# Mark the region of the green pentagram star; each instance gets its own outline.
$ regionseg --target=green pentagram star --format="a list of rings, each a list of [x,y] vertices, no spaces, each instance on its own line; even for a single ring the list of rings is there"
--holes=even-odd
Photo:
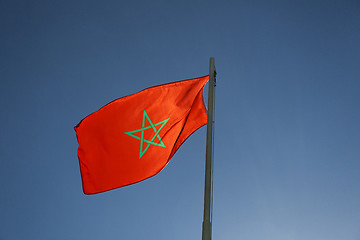
[[[160,131],[170,118],[166,119],[155,124],[153,124],[145,110],[144,111],[143,115],[142,128],[136,130],[125,132],[124,133],[136,139],[140,140],[140,148],[139,159],[143,156],[148,149],[150,145],[160,146],[165,148],[166,147],[162,140],[160,136],[158,135]],[[155,133],[151,140],[144,139],[144,130],[150,129],[151,127]],[[150,124],[150,126],[145,127],[145,118],[147,119]],[[138,132],[141,132],[141,137],[139,137],[133,134]],[[144,151],[143,148],[144,142],[149,144],[145,147]],[[159,141],[159,143],[153,141],[156,137]],[[158,130],[154,126],[159,126],[157,125],[161,125]]]

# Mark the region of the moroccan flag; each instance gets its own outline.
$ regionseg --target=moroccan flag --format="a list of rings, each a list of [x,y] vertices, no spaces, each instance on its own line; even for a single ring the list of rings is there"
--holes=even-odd
[[[207,117],[202,94],[204,86],[209,79],[209,75],[197,78],[151,87],[134,94],[113,101],[83,119],[75,128],[79,145],[78,152],[84,194],[93,194],[132,184],[153,176],[163,169],[184,141],[196,130],[207,123]]]

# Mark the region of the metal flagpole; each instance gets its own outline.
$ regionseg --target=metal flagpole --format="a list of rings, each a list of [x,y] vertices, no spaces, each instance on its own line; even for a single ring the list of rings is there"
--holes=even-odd
[[[208,89],[209,87],[208,96],[208,113],[207,132],[206,155],[205,178],[204,204],[204,214],[203,223],[202,240],[211,240],[212,236],[212,158],[213,148],[212,150],[213,144],[213,124],[214,96],[213,98],[214,92],[214,88],[216,81],[216,71],[215,67],[214,58],[212,57],[210,58],[209,73],[209,82]]]

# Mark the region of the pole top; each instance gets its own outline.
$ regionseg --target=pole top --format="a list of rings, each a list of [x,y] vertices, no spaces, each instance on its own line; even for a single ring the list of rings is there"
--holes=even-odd
[[[214,80],[213,78],[214,84],[215,87],[216,85],[216,74],[217,74],[216,70],[214,57],[210,57],[210,72],[212,69]],[[210,73],[211,75],[211,72]]]

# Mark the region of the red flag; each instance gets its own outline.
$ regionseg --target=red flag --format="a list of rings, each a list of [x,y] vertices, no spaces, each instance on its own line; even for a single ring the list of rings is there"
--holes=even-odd
[[[204,86],[210,77],[208,76],[151,87],[137,93],[113,101],[83,119],[75,128],[79,145],[78,153],[84,193],[89,194],[99,193],[138,182],[155,175],[163,169],[184,141],[199,128],[207,123],[207,116],[203,101],[202,91]]]

